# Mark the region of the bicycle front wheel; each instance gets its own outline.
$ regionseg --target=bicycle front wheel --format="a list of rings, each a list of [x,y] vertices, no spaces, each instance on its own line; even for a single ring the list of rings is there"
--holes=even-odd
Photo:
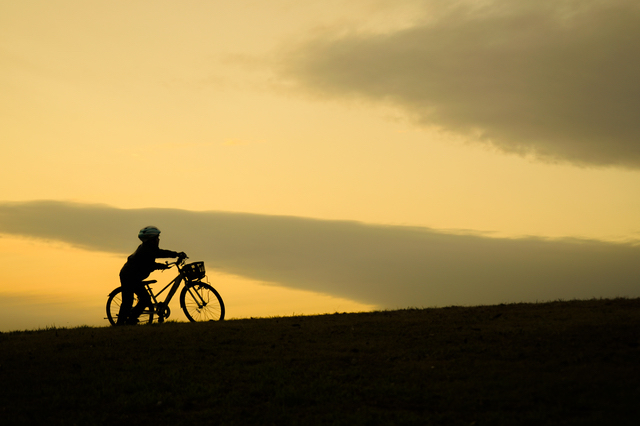
[[[111,325],[116,325],[122,301],[122,289],[119,287],[110,294],[107,301],[106,308],[107,318]],[[153,308],[145,308],[139,318],[139,324],[152,323],[154,314]],[[137,305],[138,299],[134,292],[134,299],[132,307]]]
[[[181,292],[180,299],[181,306],[186,316],[191,322],[202,321],[212,321],[223,320],[225,315],[225,309],[223,301],[218,292],[208,284],[200,282],[192,282],[185,285]]]

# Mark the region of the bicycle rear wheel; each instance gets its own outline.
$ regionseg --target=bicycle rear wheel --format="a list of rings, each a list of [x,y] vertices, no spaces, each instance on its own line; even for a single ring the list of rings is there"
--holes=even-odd
[[[223,301],[218,292],[208,284],[197,281],[198,282],[186,283],[181,292],[180,299],[181,306],[187,318],[192,322],[201,321],[212,321],[223,320],[225,315],[225,309]]]
[[[108,298],[106,306],[107,319],[108,319],[111,325],[115,325],[117,321],[120,308],[122,301],[122,290],[120,287],[111,292]],[[148,307],[144,309],[139,318],[139,324],[143,324],[152,323],[154,314],[153,308]],[[138,297],[134,294],[134,300],[132,306],[136,306],[138,302]]]

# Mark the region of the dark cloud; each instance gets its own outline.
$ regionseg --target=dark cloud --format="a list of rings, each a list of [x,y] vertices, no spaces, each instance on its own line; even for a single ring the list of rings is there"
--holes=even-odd
[[[208,268],[299,289],[305,289],[377,305],[384,308],[462,304],[471,305],[527,301],[599,297],[640,296],[637,281],[640,248],[629,244],[617,244],[586,240],[496,239],[472,235],[449,234],[425,228],[369,225],[345,221],[327,221],[293,217],[217,212],[197,212],[169,209],[146,209],[124,210],[101,205],[87,205],[59,202],[30,202],[26,203],[0,203],[0,233],[63,241],[86,249],[121,253],[125,258],[137,245],[137,230],[152,223],[163,230],[162,247],[185,251],[195,260],[204,260]]]
[[[425,23],[391,33],[379,34],[352,33],[334,37],[330,35],[303,43],[283,56],[279,70],[280,76],[299,89],[331,96],[355,96],[399,105],[419,122],[489,143],[506,152],[536,155],[539,159],[566,161],[580,165],[609,165],[637,168],[640,164],[640,2],[624,0],[518,0],[498,0],[487,2],[450,2],[453,6],[441,9],[441,2],[424,1],[431,14]]]

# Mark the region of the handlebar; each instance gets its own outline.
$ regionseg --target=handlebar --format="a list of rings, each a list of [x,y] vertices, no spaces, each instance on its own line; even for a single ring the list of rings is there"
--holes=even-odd
[[[183,256],[185,257],[178,257],[177,260],[176,260],[172,262],[166,261],[165,264],[169,267],[166,269],[169,269],[174,266],[179,267],[184,265],[186,259],[188,259],[188,256]]]

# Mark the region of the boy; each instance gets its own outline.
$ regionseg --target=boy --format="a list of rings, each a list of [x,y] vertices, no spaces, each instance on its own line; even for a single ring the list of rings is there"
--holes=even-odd
[[[156,226],[147,226],[139,231],[138,237],[142,242],[133,254],[129,256],[127,261],[122,268],[120,272],[120,277],[122,292],[122,300],[116,325],[137,324],[139,316],[146,307],[151,306],[151,299],[142,281],[146,278],[155,270],[166,269],[166,265],[155,262],[156,258],[187,258],[185,253],[159,249],[159,236],[161,231]],[[133,298],[134,292],[138,298],[137,304],[132,310]]]

